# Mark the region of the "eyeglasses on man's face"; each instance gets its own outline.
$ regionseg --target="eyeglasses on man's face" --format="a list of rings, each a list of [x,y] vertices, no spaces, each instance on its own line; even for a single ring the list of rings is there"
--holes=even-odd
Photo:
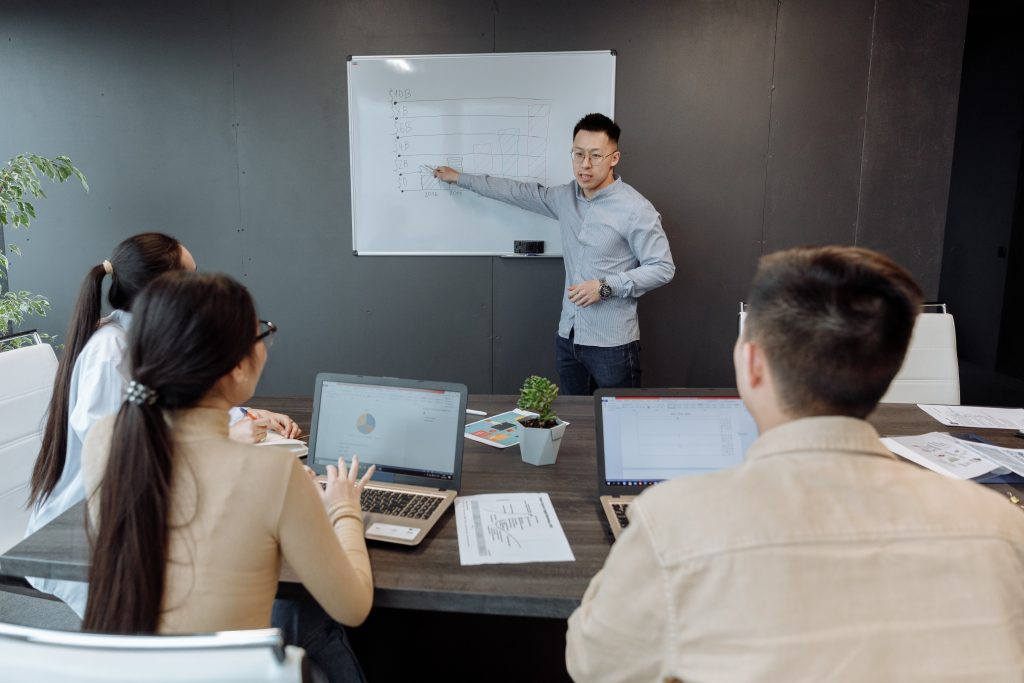
[[[571,158],[574,164],[579,165],[583,163],[585,159],[589,158],[590,162],[593,166],[597,166],[601,164],[607,159],[609,159],[618,152],[618,149],[608,154],[603,154],[595,152],[586,153],[580,150],[574,150],[570,152]]]
[[[264,320],[259,320],[260,331],[255,338],[255,342],[263,341],[265,348],[270,349],[273,344],[273,336],[277,331],[277,326],[272,322]]]

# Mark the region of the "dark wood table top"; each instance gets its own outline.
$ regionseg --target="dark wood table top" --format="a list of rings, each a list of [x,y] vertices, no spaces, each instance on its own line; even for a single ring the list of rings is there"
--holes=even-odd
[[[466,439],[461,495],[508,491],[548,493],[577,561],[573,562],[470,566],[460,566],[455,515],[448,512],[418,548],[369,542],[375,585],[375,606],[485,614],[565,618],[576,608],[592,576],[601,568],[612,543],[597,497],[593,398],[562,397],[554,404],[557,414],[572,423],[566,432],[555,466],[537,467],[521,462],[518,447],[501,450]],[[85,580],[88,568],[88,551],[83,524],[83,505],[77,506],[0,557],[0,573],[10,576],[45,576],[64,579]],[[882,436],[918,434],[932,431],[969,432],[973,430],[946,428],[913,405],[883,404],[870,419]],[[290,414],[307,433],[311,419],[310,397],[265,397],[251,400],[253,406]],[[469,407],[493,414],[514,408],[515,396],[470,396]],[[1010,430],[985,430],[984,437],[996,444],[1013,447],[1024,445]],[[282,595],[301,590],[288,567],[282,572]],[[1006,486],[996,486],[1007,493],[1017,492]]]

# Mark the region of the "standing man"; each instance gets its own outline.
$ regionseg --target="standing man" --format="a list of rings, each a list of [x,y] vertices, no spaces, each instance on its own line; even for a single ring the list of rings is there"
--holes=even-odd
[[[903,269],[881,254],[857,247],[800,248],[763,257],[753,282],[745,327],[733,350],[737,388],[761,432],[740,466],[704,476],[676,479],[647,489],[631,506],[630,521],[569,621],[566,654],[569,674],[578,681],[1024,681],[1024,516],[1000,494],[972,482],[949,479],[891,455],[865,418],[872,412],[903,362],[921,299],[920,289]]]
[[[590,395],[599,387],[640,387],[639,333],[636,298],[672,280],[675,268],[660,216],[649,201],[615,175],[614,170],[620,159],[618,147],[620,127],[603,114],[587,114],[575,125],[571,152],[575,181],[564,185],[550,187],[491,176],[460,173],[447,165],[434,169],[434,176],[447,183],[559,220],[565,270],[565,288],[556,344],[556,363],[563,395]]]

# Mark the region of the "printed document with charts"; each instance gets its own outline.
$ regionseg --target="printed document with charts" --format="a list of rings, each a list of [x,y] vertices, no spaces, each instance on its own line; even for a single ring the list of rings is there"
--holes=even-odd
[[[547,493],[502,493],[457,497],[455,506],[461,565],[471,565],[540,562],[576,561]]]
[[[990,474],[1004,474],[1006,469],[1024,477],[1024,450],[1006,448],[959,439],[945,433],[934,432],[922,435],[886,438],[881,439],[884,446],[897,455],[948,477],[959,479],[973,479]]]

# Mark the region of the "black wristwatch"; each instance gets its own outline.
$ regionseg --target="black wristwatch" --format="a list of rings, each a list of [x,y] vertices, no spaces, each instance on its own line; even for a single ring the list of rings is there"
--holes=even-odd
[[[600,284],[599,293],[600,297],[602,300],[610,298],[612,294],[612,290],[610,286],[606,281],[604,277],[599,279]]]

